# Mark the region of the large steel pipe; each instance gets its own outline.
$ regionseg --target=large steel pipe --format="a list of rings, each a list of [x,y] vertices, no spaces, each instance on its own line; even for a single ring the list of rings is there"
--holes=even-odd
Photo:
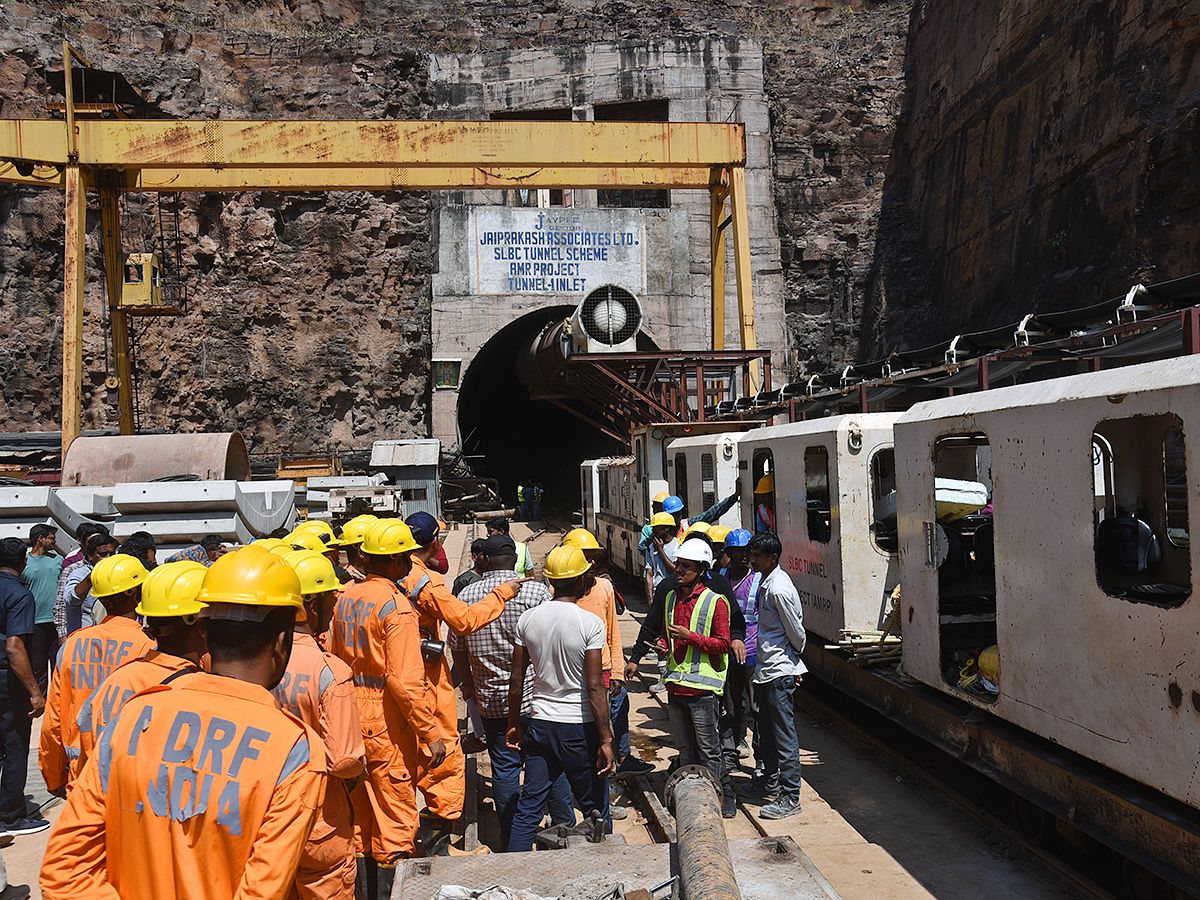
[[[241,432],[227,433],[198,433],[78,437],[72,441],[63,461],[62,486],[108,486],[130,482],[145,482],[167,477],[192,475],[204,480],[244,481],[250,478],[249,455]]]
[[[693,765],[680,768],[668,779],[665,790],[665,800],[675,819],[680,880],[683,900],[742,900],[735,878],[721,811],[721,786],[707,768]]]

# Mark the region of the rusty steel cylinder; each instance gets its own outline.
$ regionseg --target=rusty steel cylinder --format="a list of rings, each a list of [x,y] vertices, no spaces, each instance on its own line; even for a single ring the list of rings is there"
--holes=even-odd
[[[721,789],[719,783],[707,768],[699,766],[687,766],[676,771],[667,782],[665,793],[667,804],[675,819],[677,836],[677,851],[682,897],[686,900],[742,900],[735,877],[721,812]]]

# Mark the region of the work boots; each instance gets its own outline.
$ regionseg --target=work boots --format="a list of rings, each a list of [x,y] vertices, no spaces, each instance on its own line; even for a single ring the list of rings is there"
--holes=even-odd
[[[415,856],[433,857],[450,855],[449,850],[454,822],[422,811],[420,818],[420,822],[415,839]]]
[[[394,864],[378,864],[376,881],[377,887],[377,894],[378,900],[391,900],[396,869]]]
[[[377,863],[371,856],[357,856],[356,861],[356,873],[355,900],[379,900],[377,877]]]

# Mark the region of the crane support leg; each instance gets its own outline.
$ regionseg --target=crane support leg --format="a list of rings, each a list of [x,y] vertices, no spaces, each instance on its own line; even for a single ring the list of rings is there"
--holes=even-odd
[[[711,259],[711,303],[712,349],[718,351],[724,350],[725,330],[725,285],[726,247],[724,222],[725,214],[725,204],[729,189],[722,181],[710,187]]]
[[[62,419],[61,427],[63,456],[73,440],[80,432],[82,401],[82,324],[84,300],[86,208],[86,175],[78,165],[68,165],[65,170],[65,260],[64,281]]]
[[[729,186],[734,244],[735,264],[742,350],[757,350],[755,330],[753,296],[745,172],[744,166],[731,166],[729,170],[730,181]],[[761,370],[757,361],[751,364],[761,379]]]
[[[124,278],[123,265],[124,260],[119,201],[120,191],[118,187],[102,186],[99,192],[109,316],[112,335],[115,368],[118,381],[119,434],[128,435],[134,434],[134,417],[132,389],[132,374],[128,320],[121,303]]]

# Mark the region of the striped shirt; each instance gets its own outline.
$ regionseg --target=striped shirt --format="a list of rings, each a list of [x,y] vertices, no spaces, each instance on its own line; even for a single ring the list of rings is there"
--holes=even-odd
[[[537,582],[526,582],[521,585],[516,597],[509,600],[504,611],[497,619],[470,635],[448,634],[451,649],[466,649],[480,713],[485,718],[508,718],[508,691],[517,623],[525,611],[551,599],[551,593],[545,585]],[[514,569],[485,572],[481,579],[465,586],[458,598],[469,605],[479,602],[500,584],[520,577]],[[524,686],[521,713],[528,714],[531,708],[533,682],[531,673],[527,671]]]

